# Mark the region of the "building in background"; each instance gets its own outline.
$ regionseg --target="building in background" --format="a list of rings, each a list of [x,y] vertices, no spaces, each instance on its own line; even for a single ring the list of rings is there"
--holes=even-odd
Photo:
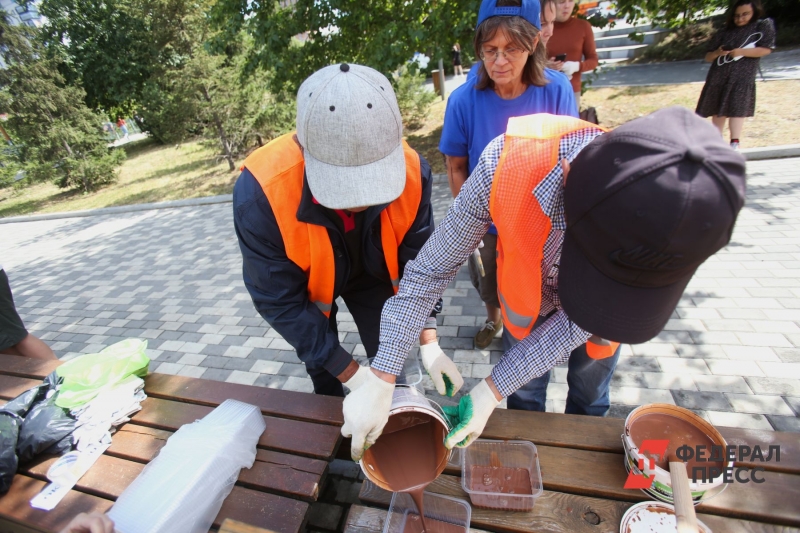
[[[26,25],[34,27],[40,27],[45,21],[38,11],[37,7],[38,1],[31,1],[26,5],[22,5],[13,0],[0,0],[0,6],[8,15],[9,22],[13,25]]]

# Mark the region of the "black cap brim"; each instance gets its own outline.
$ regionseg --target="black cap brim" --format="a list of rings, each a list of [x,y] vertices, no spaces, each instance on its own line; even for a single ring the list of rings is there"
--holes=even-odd
[[[694,273],[694,270],[684,278],[670,285],[657,288],[636,287],[620,283],[604,275],[591,264],[567,232],[564,242],[559,270],[558,292],[562,306],[570,319],[587,332],[611,341],[629,344],[638,344],[648,341],[660,333],[671,316]]]

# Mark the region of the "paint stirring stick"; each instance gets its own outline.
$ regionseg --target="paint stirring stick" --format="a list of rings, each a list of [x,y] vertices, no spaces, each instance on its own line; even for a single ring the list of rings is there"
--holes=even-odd
[[[669,453],[669,467],[674,506],[677,523],[677,533],[698,533],[699,529],[696,516],[687,473],[685,463],[678,458],[674,451]]]

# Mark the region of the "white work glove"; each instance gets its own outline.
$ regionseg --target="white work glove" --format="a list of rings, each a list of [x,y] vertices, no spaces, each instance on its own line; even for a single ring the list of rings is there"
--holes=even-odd
[[[580,62],[576,61],[565,61],[561,69],[561,70],[567,77],[571,77],[572,75],[580,70]]]
[[[344,437],[352,437],[351,456],[354,461],[359,461],[363,455],[364,451],[376,442],[388,420],[395,385],[384,381],[372,372],[369,367],[361,366],[352,378],[343,384],[352,392],[344,399],[343,409],[344,423],[340,431]]]
[[[437,341],[435,342],[420,346],[420,354],[423,365],[431,378],[437,391],[440,395],[452,397],[456,394],[463,385],[463,379],[454,363],[441,349]]]
[[[482,380],[468,395],[461,398],[458,406],[444,406],[443,410],[453,428],[445,438],[445,446],[449,449],[456,447],[463,448],[468,446],[480,436],[490,416],[499,403],[486,380]]]

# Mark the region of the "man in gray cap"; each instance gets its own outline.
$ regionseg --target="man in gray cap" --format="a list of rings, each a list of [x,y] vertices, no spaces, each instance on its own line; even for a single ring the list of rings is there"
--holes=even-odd
[[[339,341],[336,298],[342,297],[356,325],[367,355],[371,359],[377,352],[381,310],[385,301],[396,293],[406,263],[414,257],[435,228],[430,200],[432,179],[428,162],[403,141],[401,116],[390,81],[375,70],[359,65],[340,64],[324,68],[311,75],[300,87],[297,98],[297,130],[272,141],[246,158],[233,194],[234,224],[243,258],[243,279],[258,312],[296,351],[311,378],[316,393],[343,397],[343,383],[349,387],[381,381],[365,367],[360,367]],[[435,311],[430,310],[420,338],[424,363],[441,393],[458,390],[460,375],[437,344]]]

